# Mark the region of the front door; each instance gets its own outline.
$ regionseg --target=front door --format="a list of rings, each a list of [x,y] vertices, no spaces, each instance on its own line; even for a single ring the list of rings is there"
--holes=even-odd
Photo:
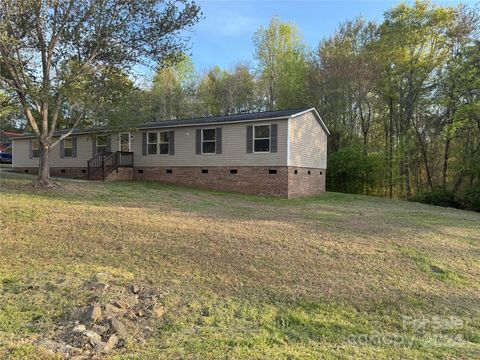
[[[119,136],[119,150],[123,152],[130,152],[130,133],[120,133]]]

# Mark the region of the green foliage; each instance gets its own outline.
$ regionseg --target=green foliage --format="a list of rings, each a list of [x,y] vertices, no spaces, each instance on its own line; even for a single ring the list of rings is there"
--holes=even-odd
[[[331,154],[328,160],[327,183],[327,187],[329,191],[338,191],[350,193],[368,193],[370,189],[375,188],[380,178],[382,169],[380,159],[378,155],[370,154],[366,155],[361,146],[354,145],[344,147],[335,153]]]
[[[20,107],[18,103],[10,96],[4,91],[0,90],[0,129],[6,131],[13,131],[17,130],[19,126],[18,121],[20,117]]]
[[[202,74],[197,74],[192,62],[183,52],[181,39],[167,37],[174,42],[148,37],[156,47],[154,59],[159,64],[150,89],[136,89],[129,75],[131,62],[144,59],[128,59],[117,62],[125,51],[139,45],[132,42],[130,28],[125,28],[125,19],[117,19],[119,27],[113,35],[119,47],[100,48],[102,61],[87,63],[83,59],[102,35],[89,28],[85,38],[94,40],[80,44],[73,38],[73,45],[82,48],[73,55],[56,62],[60,81],[43,98],[40,83],[33,84],[27,97],[30,105],[48,98],[50,111],[47,117],[53,123],[52,104],[59,93],[63,99],[57,125],[68,127],[76,124],[75,119],[84,118],[80,125],[107,124],[113,127],[129,127],[149,120],[230,114],[248,111],[316,106],[330,130],[328,185],[331,190],[366,193],[408,198],[440,185],[458,194],[480,184],[480,113],[479,20],[478,12],[465,6],[442,6],[421,0],[410,3],[399,3],[386,12],[381,23],[369,22],[360,17],[345,22],[330,36],[320,41],[318,48],[313,52],[308,49],[297,26],[274,17],[267,27],[260,27],[253,37],[256,65],[254,72],[248,64],[239,63],[229,70],[214,66]],[[183,12],[172,3],[159,1],[109,2],[105,13],[101,12],[97,16],[109,16],[110,7],[131,7],[131,13],[156,23],[178,12],[174,22],[166,22],[174,28],[190,27],[198,18],[198,7],[189,1]],[[5,4],[17,3],[26,12],[20,16],[26,21],[14,25],[21,28],[36,16],[22,1],[8,0]],[[11,108],[1,107],[0,118],[12,117]],[[50,25],[56,12],[40,12]],[[87,5],[79,1],[72,11],[82,13]],[[42,118],[37,107],[31,106],[34,119]],[[140,51],[147,58],[152,49],[141,47]],[[29,39],[36,34],[28,28],[25,36]],[[64,6],[63,2],[48,3],[44,6]],[[166,7],[155,10],[150,7],[160,3]],[[68,46],[68,39],[61,38],[61,46]],[[5,76],[5,67],[0,67],[0,76]],[[163,16],[153,15],[158,10]],[[28,68],[26,74],[35,72]]]
[[[375,105],[378,101],[375,91],[376,82],[379,71],[379,66],[371,45],[376,35],[377,25],[366,21],[362,18],[358,18],[352,21],[348,21],[341,25],[337,31],[330,37],[321,42],[315,55],[308,81],[309,92],[319,94],[311,100],[317,107],[324,118],[328,119],[331,127],[335,126],[336,130],[343,135],[340,145],[344,145],[343,140],[353,139],[358,136],[359,127],[354,125],[360,125],[362,136],[368,140],[372,129],[372,124],[375,120],[373,110]]]
[[[242,111],[251,111],[255,106],[255,93],[256,85],[254,77],[247,65],[241,64],[237,64],[232,72],[224,70],[217,66],[208,71],[202,79],[199,85],[198,92],[199,99],[207,115],[222,115],[238,113]]]
[[[427,204],[441,206],[459,208],[463,207],[461,203],[457,199],[455,195],[452,191],[447,189],[443,187],[439,187],[429,191],[423,193],[415,198],[416,201]]]
[[[302,38],[296,25],[280,21],[278,17],[274,17],[267,28],[260,27],[254,35],[255,57],[258,63],[258,70],[260,77],[260,85],[262,93],[267,100],[265,105],[269,109],[289,108],[298,107],[305,105],[306,93],[306,79],[308,71],[307,50]]]
[[[441,265],[429,256],[424,253],[414,249],[409,248],[405,248],[401,251],[414,261],[417,266],[425,273],[432,277],[440,280],[452,284],[459,286],[465,285],[465,281],[463,277],[451,270],[447,269]]]
[[[478,188],[472,188],[464,192],[463,201],[467,209],[475,211],[480,212],[480,187],[476,187]]]
[[[192,60],[188,56],[184,55],[181,61],[172,63],[170,62],[159,64],[158,68],[154,77],[152,87],[145,92],[146,107],[145,111],[149,120],[154,119],[163,119],[167,120],[171,119],[198,116],[202,114],[199,104],[199,100],[197,94],[197,89],[199,77],[195,70]]]
[[[367,183],[374,188],[373,193],[392,196],[409,197],[431,187],[442,186],[458,192],[480,181],[480,131],[479,94],[480,69],[478,65],[479,42],[474,39],[479,29],[478,13],[464,6],[437,6],[425,0],[412,3],[401,3],[387,11],[383,22],[377,25],[359,18],[343,23],[334,34],[321,42],[309,69],[308,86],[312,101],[322,115],[334,135],[329,138],[329,163],[346,170],[338,174],[329,169],[330,189],[364,192],[369,192],[356,175],[363,170],[362,161],[351,154],[350,167],[342,156],[349,152],[337,154],[336,151],[363,141],[363,151],[369,154],[382,154],[379,181]]]
[[[450,190],[443,187],[438,187],[423,193],[413,198],[412,200],[427,204],[448,207],[472,210],[475,211],[480,212],[480,188],[476,187],[472,187],[457,194]]]
[[[149,336],[143,341],[126,341],[125,345],[109,354],[109,359],[361,359],[478,359],[480,336],[480,319],[475,295],[480,289],[478,278],[480,227],[480,214],[375,197],[328,192],[322,196],[289,200],[168,185],[155,182],[124,182],[90,183],[61,180],[57,190],[30,190],[27,177],[6,173],[2,179],[2,250],[0,256],[0,359],[40,359],[38,347],[26,348],[30,339],[45,338],[54,340],[72,328],[68,316],[74,309],[97,301],[102,304],[117,301],[134,282],[142,288],[140,296],[158,295],[157,302],[166,309],[163,318],[151,318],[148,312],[135,324]],[[453,317],[461,321],[461,328],[452,329],[466,341],[461,343],[444,342],[447,331],[430,328]],[[18,214],[29,213],[33,207],[46,216],[15,219]],[[354,342],[357,337],[373,336],[371,342]],[[108,290],[98,287],[98,283],[109,284]],[[394,339],[408,339],[408,343],[398,343]],[[426,324],[425,332],[417,327]],[[48,214],[55,213],[55,222]]]
[[[59,125],[75,127],[91,116],[96,118],[95,122],[104,122],[113,115],[109,111],[117,101],[123,102],[121,94],[130,80],[125,76],[126,71],[153,61],[162,62],[176,62],[182,58],[186,40],[178,33],[192,27],[200,18],[200,8],[191,0],[181,1],[149,0],[127,1],[120,0],[102,1],[59,1],[1,0],[0,6],[0,86],[10,94],[14,94],[21,105],[29,125],[39,141],[41,164],[48,165],[48,152],[72,132],[67,132],[59,138],[52,138]],[[40,166],[39,182],[45,184],[49,183],[49,166]]]

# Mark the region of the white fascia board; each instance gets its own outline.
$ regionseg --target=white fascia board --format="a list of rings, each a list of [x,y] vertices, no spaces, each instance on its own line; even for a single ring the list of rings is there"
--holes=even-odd
[[[328,135],[330,135],[330,132],[324,122],[320,115],[315,108],[311,108],[306,110],[292,115],[291,118],[293,118],[304,114],[309,112],[313,111],[316,116],[319,123],[327,134]]]

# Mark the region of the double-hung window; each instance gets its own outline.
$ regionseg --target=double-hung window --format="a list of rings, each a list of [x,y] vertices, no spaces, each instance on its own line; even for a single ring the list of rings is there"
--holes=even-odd
[[[64,150],[64,157],[73,157],[73,139],[69,137],[68,137],[63,140],[64,146],[63,144]]]
[[[205,154],[212,154],[216,153],[216,129],[214,128],[212,129],[202,129],[202,153]]]
[[[96,138],[96,153],[99,154],[103,154],[107,152],[107,135],[98,135]]]
[[[270,125],[257,125],[255,126],[254,127],[254,151],[255,153],[262,152],[270,152],[271,134],[271,130]]]
[[[148,153],[149,155],[154,154],[158,154],[158,133],[156,132],[148,132],[147,137],[147,147]]]
[[[38,140],[37,139],[33,139],[32,142],[32,158],[39,158],[40,151],[39,146]]]
[[[164,131],[159,133],[159,144],[160,154],[169,154],[170,135],[168,131]]]
[[[156,154],[169,154],[170,150],[170,135],[168,131],[163,131],[159,132],[148,132],[147,137],[147,150],[149,155]]]

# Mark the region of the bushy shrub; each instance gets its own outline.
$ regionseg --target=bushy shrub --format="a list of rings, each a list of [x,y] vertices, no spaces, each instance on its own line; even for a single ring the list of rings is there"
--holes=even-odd
[[[327,190],[350,193],[369,193],[369,190],[377,187],[382,177],[382,162],[381,157],[377,154],[365,154],[362,147],[358,145],[349,145],[329,155],[328,161],[327,182]]]
[[[480,188],[472,188],[468,190],[467,190],[464,195],[463,197],[465,208],[475,211],[480,212]]]
[[[464,208],[464,205],[458,200],[453,192],[443,187],[439,187],[424,193],[416,197],[414,200],[423,203],[433,205],[448,207],[460,208]]]

